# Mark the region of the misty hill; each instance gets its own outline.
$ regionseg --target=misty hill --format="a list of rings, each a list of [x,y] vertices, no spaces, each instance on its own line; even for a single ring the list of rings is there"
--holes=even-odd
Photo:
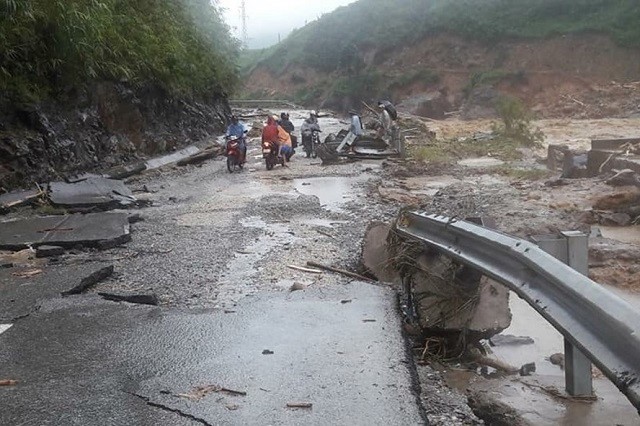
[[[624,58],[625,50],[637,58],[640,45],[640,3],[628,0],[399,0],[392,2],[381,0],[361,0],[348,6],[342,7],[296,31],[280,44],[268,49],[250,52],[245,57],[245,73],[249,76],[245,90],[245,96],[285,96],[306,104],[322,98],[328,106],[342,107],[360,97],[367,99],[381,95],[396,97],[405,89],[420,81],[425,88],[437,88],[452,75],[449,71],[468,72],[463,85],[455,90],[472,89],[480,83],[523,79],[533,67],[522,52],[512,52],[516,44],[552,53],[551,40],[556,40],[560,61],[565,56],[588,68],[587,60],[602,61],[602,68],[613,59]],[[614,72],[610,79],[640,77],[640,70],[631,62],[625,75]],[[577,46],[585,47],[583,43],[593,45],[584,51],[584,57],[577,58],[575,52]],[[393,65],[398,56],[403,56],[402,69]],[[290,80],[286,84],[276,81],[284,76]],[[543,69],[552,72],[554,64]],[[453,102],[452,107],[458,107],[460,102]],[[333,76],[325,82],[323,76]],[[570,40],[564,44],[557,40]]]

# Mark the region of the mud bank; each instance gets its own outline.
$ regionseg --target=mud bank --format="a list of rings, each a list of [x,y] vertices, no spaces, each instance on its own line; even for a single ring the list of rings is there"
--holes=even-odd
[[[125,85],[104,82],[95,84],[84,91],[62,95],[57,100],[27,105],[10,104],[0,96],[0,191],[24,187],[90,170],[102,170],[151,155],[168,151],[205,140],[223,129],[226,117],[230,112],[226,99],[211,99],[200,101],[176,98],[157,88],[152,87],[133,89]]]

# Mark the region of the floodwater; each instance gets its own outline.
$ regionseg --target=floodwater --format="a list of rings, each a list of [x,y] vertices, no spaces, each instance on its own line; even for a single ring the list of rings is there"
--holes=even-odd
[[[635,226],[624,227],[602,226],[598,226],[601,232],[603,237],[610,239],[616,240],[621,242],[633,244],[640,244],[640,224]]]
[[[300,193],[306,195],[312,195],[318,197],[321,205],[328,210],[338,213],[343,213],[346,211],[341,207],[346,203],[354,200],[355,196],[354,186],[367,180],[369,176],[363,175],[355,177],[345,177],[341,176],[329,177],[322,177],[299,179],[293,181],[295,190]]]
[[[541,387],[564,390],[564,370],[548,361],[551,354],[564,352],[563,337],[532,308],[523,300],[511,292],[510,303],[513,317],[511,326],[502,333],[506,335],[527,336],[534,340],[534,344],[524,345],[508,345],[492,347],[493,356],[516,367],[532,362],[536,363],[536,372],[530,377],[509,376],[479,381],[475,372],[452,370],[445,373],[449,384],[462,391],[466,391],[470,386],[476,391],[489,392],[499,400],[515,408],[529,423],[538,425],[640,425],[640,419],[637,411],[620,391],[599,372],[595,372],[593,384],[595,393],[598,399],[594,402],[580,402],[561,399],[542,391]],[[640,308],[640,295],[631,295],[619,289],[610,289],[626,300]]]

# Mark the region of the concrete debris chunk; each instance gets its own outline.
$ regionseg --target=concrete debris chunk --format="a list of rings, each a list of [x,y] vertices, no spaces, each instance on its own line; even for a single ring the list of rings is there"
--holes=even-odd
[[[127,242],[131,239],[128,217],[126,213],[94,213],[84,215],[78,214],[59,216],[48,216],[4,222],[0,222],[0,249],[13,250],[20,250],[45,245],[69,248],[78,246],[89,247],[96,247],[105,242],[113,242],[117,245]]]
[[[61,182],[53,182],[49,184],[49,198],[54,205],[69,208],[81,208],[94,207],[103,210],[133,206],[137,201],[132,192],[122,181],[93,176],[73,183]]]
[[[43,245],[36,248],[36,258],[42,258],[58,256],[63,255],[65,251],[64,247],[47,245]]]
[[[134,304],[140,304],[156,306],[160,303],[159,302],[158,297],[154,294],[116,294],[101,292],[97,294],[106,300],[118,302],[126,302]]]
[[[113,274],[114,270],[114,265],[110,265],[99,269],[95,271],[88,276],[82,279],[80,283],[74,287],[69,290],[60,293],[64,296],[75,295],[80,294],[104,280]]]

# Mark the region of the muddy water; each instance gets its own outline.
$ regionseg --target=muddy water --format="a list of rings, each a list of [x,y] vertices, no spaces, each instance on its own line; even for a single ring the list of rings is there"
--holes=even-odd
[[[467,390],[471,385],[475,391],[490,392],[500,400],[513,407],[521,413],[523,418],[536,425],[607,425],[611,424],[628,425],[640,425],[640,419],[636,410],[616,387],[599,372],[595,373],[593,385],[598,399],[595,403],[573,402],[556,398],[542,391],[540,387],[553,387],[561,391],[564,390],[564,371],[558,366],[551,364],[548,358],[551,354],[564,352],[563,337],[523,300],[511,293],[510,306],[513,315],[512,324],[503,334],[532,337],[535,343],[530,345],[493,347],[493,356],[517,367],[530,362],[536,362],[536,372],[529,378],[509,377],[479,381],[475,373],[454,370],[447,373],[447,380],[453,386],[461,390]],[[633,295],[619,289],[609,289],[640,309],[640,295]]]
[[[640,244],[640,226],[620,227],[602,226],[598,226],[601,232],[603,237],[615,240],[626,243],[636,244]]]
[[[370,177],[366,175],[361,175],[356,177],[343,177],[339,176],[331,177],[322,177],[302,179],[297,179],[293,181],[295,190],[301,194],[317,196],[322,206],[328,210],[339,213],[344,213],[345,211],[342,207],[344,204],[355,199],[355,195],[354,186],[367,180]]]

